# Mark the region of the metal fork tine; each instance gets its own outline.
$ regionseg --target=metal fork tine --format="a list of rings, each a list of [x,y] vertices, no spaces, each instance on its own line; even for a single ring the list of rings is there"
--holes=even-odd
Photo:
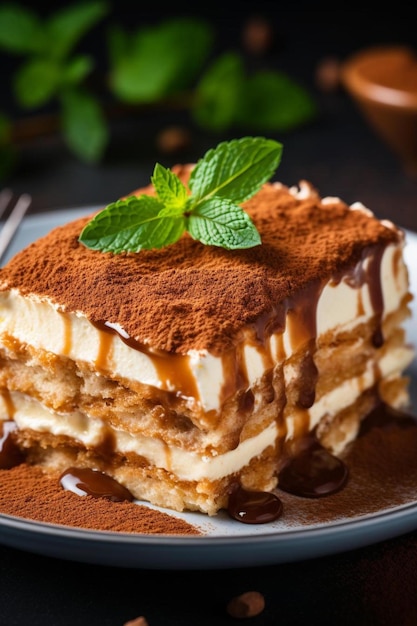
[[[16,232],[31,203],[31,196],[28,194],[22,194],[18,199],[9,216],[2,227],[0,234],[0,262],[4,255]],[[10,202],[10,197],[7,201],[3,209],[3,202],[5,202],[3,195],[4,193],[7,199],[8,191],[12,197],[13,194],[6,189],[0,193],[0,218]]]

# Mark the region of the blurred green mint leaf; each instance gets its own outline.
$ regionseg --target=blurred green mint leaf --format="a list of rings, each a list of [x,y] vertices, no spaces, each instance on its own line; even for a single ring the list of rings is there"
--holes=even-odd
[[[102,19],[109,13],[109,3],[102,1],[94,1],[92,2],[79,2],[57,10],[47,20],[45,27],[50,53],[54,58],[65,58],[74,48],[84,35],[88,32]]]
[[[217,58],[201,77],[197,85],[195,98],[191,111],[194,120],[201,127],[217,132],[227,129],[235,122],[239,108],[244,98],[245,74],[242,60],[236,53],[226,53]]]
[[[92,2],[79,2],[57,10],[47,18],[40,18],[35,12],[16,3],[8,3],[0,6],[0,47],[11,53],[23,55],[39,54],[47,58],[63,59],[70,53],[82,37],[108,13],[109,7],[107,2],[97,0]]]
[[[142,28],[131,34],[126,34],[119,28],[112,30],[109,38],[110,66],[110,89],[122,101],[130,103],[138,103],[151,102],[181,90],[189,85],[199,72],[211,49],[213,36],[211,27],[205,22],[196,18],[175,18],[163,22],[157,26]]]
[[[45,46],[45,38],[42,23],[39,17],[31,10],[13,3],[8,3],[0,6],[0,48],[14,54],[24,54],[38,52],[43,50]]]
[[[45,104],[54,96],[58,89],[61,79],[61,66],[53,60],[41,57],[36,57],[23,63],[14,76],[13,85],[15,96],[20,105],[26,108],[39,107]]]
[[[23,63],[14,76],[13,86],[16,99],[23,108],[35,108],[45,105],[53,98],[57,96],[69,86],[80,84],[92,70],[92,60],[88,56],[80,55],[71,59],[62,60],[37,56]]]
[[[67,90],[60,98],[62,106],[61,122],[63,135],[69,148],[82,160],[86,162],[93,163],[97,162],[101,157],[108,142],[108,129],[103,111],[96,98],[88,93],[78,88]]]
[[[67,61],[65,65],[62,69],[62,75],[61,82],[64,86],[79,84],[89,75],[93,68],[93,61],[90,56],[83,55],[79,55]]]
[[[252,127],[256,125],[256,129],[264,131],[288,131],[312,120],[317,114],[317,106],[314,100],[307,90],[284,73],[276,71],[262,71],[248,78],[245,90],[245,95],[237,112],[236,120],[239,125]]]
[[[313,119],[317,114],[317,107],[313,98],[307,90],[282,72],[262,70],[247,76],[241,57],[234,53],[227,53],[217,58],[201,77],[196,89],[196,93],[191,112],[194,119],[201,127],[217,132],[230,128],[242,128],[265,132],[270,131],[288,131]]]
[[[138,252],[143,249],[161,248],[175,242],[187,231],[191,237],[206,245],[218,246],[231,250],[252,247],[261,244],[261,238],[250,217],[239,204],[254,195],[273,174],[281,161],[282,145],[276,141],[260,137],[245,137],[222,143],[208,151],[197,163],[191,173],[188,185],[189,191],[175,173],[157,164],[151,179],[157,196],[142,195],[138,197],[132,196],[109,205],[85,225],[78,240],[90,249],[113,253]]]

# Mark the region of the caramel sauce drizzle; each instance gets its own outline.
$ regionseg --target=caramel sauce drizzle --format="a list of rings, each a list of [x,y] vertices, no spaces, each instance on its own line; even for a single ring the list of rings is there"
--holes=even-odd
[[[199,395],[196,383],[190,367],[190,359],[188,355],[175,354],[152,351],[142,343],[122,333],[118,329],[106,322],[91,322],[100,332],[100,345],[97,360],[97,365],[104,371],[109,369],[109,361],[111,356],[112,336],[116,335],[127,345],[131,348],[145,354],[152,362],[165,389],[174,389],[178,390],[186,397],[193,397],[198,399]]]
[[[114,502],[133,501],[133,496],[127,489],[111,477],[100,471],[87,468],[70,467],[59,476],[59,482],[63,489],[68,490],[83,496],[88,495],[97,498],[104,498]]]
[[[12,398],[9,390],[4,388],[3,388],[1,394],[2,392],[2,398],[6,408],[7,415],[9,419],[13,419],[16,410],[15,405]]]
[[[72,345],[72,336],[71,321],[69,316],[65,313],[61,313],[61,317],[64,328],[64,338],[63,347],[62,351],[64,356],[68,356],[70,354]]]
[[[99,337],[99,343],[97,355],[95,363],[96,368],[101,372],[109,370],[112,354],[113,338],[111,334],[104,332],[100,332]]]
[[[372,339],[374,345],[377,349],[382,346],[384,342],[382,330],[382,319],[384,308],[382,285],[380,277],[382,257],[384,252],[384,248],[374,248],[370,254],[369,249],[364,251],[362,259],[357,265],[355,269],[344,275],[343,280],[353,288],[361,288],[366,282],[369,286],[369,293],[371,305],[376,319],[377,328]],[[394,275],[398,275],[398,257],[397,260],[397,266]],[[364,303],[361,303],[362,308]]]

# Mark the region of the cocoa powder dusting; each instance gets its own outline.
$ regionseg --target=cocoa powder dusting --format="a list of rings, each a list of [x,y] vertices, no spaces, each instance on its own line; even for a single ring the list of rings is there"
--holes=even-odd
[[[398,240],[401,234],[394,228],[388,228],[362,211],[352,210],[339,200],[323,203],[314,190],[309,198],[297,199],[283,184],[266,184],[257,195],[243,205],[259,230],[263,244],[247,250],[231,251],[198,243],[186,234],[176,243],[160,250],[144,250],[136,254],[121,253],[117,255],[89,250],[77,241],[88,218],[83,218],[56,229],[15,256],[0,272],[0,291],[16,287],[21,293],[47,297],[65,311],[81,311],[94,323],[107,322],[120,325],[131,338],[159,349],[182,354],[191,349],[206,349],[215,354],[231,348],[245,326],[273,310],[277,303],[284,301],[311,281],[326,281],[361,259],[364,250]],[[177,166],[175,170],[185,182],[191,168]],[[133,193],[153,192],[151,187]]]
[[[95,498],[91,496],[80,496],[60,488],[58,482],[59,475],[46,475],[39,467],[22,464],[13,468],[0,471],[0,513],[41,522],[88,529],[129,533],[180,535],[201,535],[200,531],[192,525],[174,516],[157,511],[144,506],[126,501],[122,502],[112,502],[104,498]]]

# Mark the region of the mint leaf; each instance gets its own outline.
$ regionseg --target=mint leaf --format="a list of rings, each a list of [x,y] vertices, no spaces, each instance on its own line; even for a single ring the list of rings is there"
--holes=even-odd
[[[246,74],[242,58],[235,53],[227,53],[216,59],[208,69],[201,76],[196,88],[196,95],[191,104],[191,114],[198,125],[209,130],[219,131],[234,127],[250,129],[259,132],[288,131],[315,118],[318,113],[317,105],[308,90],[294,81],[283,72],[263,70]]]
[[[108,13],[110,8],[108,3],[99,1],[85,2],[79,2],[59,9],[47,20],[46,29],[49,46],[50,54],[56,58],[64,59],[68,55],[84,35],[104,17]]]
[[[242,59],[236,53],[227,53],[216,59],[209,69],[203,75],[196,88],[196,95],[191,110],[192,115],[196,123],[204,128],[218,132],[230,127],[236,120],[239,111],[247,95],[245,85],[246,81]]]
[[[188,231],[192,237],[206,245],[213,245],[222,247],[228,249],[240,249],[253,247],[261,243],[261,239],[258,232],[254,227],[249,215],[242,209],[227,199],[215,197],[198,205],[198,209],[189,216]]]
[[[168,95],[175,93],[189,86],[190,82],[195,79],[210,51],[213,37],[211,27],[200,19],[181,18],[170,19],[154,27],[142,28],[130,35],[124,35],[120,28],[110,34],[111,39],[110,46],[110,87],[115,96],[122,101],[130,103],[141,103],[152,102]]]
[[[156,191],[158,197],[164,204],[166,209],[183,209],[183,208],[188,197],[188,193],[186,188],[179,178],[170,170],[157,163],[155,167],[153,176],[151,177],[151,181]]]
[[[63,135],[67,144],[74,153],[85,162],[92,163],[96,162],[102,155],[108,140],[108,129],[103,112],[96,98],[78,88],[69,89],[61,96],[62,110],[61,119]]]
[[[119,253],[124,252],[138,252],[143,249],[160,248],[178,240],[185,230],[185,221],[183,217],[165,219],[158,214],[165,207],[158,199],[151,196],[142,195],[138,197],[131,196],[124,200],[120,200],[109,205],[85,226],[80,236],[80,241],[86,246],[92,249],[107,252]]]
[[[43,28],[41,21],[36,14],[29,9],[12,3],[8,3],[0,7],[0,48],[4,49],[15,54],[23,54],[37,52],[45,50],[46,44]]]
[[[239,139],[221,143],[214,149],[208,151],[204,157],[197,164],[191,174],[189,184],[194,200],[200,200],[214,195],[232,200],[239,203],[244,201],[256,193],[265,182],[270,179],[280,163],[282,152],[282,145],[275,141],[261,138],[244,137]]]
[[[238,111],[237,121],[244,126],[255,123],[257,128],[263,132],[274,130],[287,131],[311,121],[317,114],[317,105],[307,90],[293,80],[283,72],[262,71],[249,78],[246,86],[245,97],[242,101]]]
[[[41,57],[36,57],[27,61],[19,68],[14,77],[14,90],[16,98],[20,105],[27,108],[35,107],[39,107],[47,103],[56,93],[61,80],[61,66],[52,59]]]
[[[93,60],[88,55],[79,55],[67,61],[65,67],[63,67],[61,81],[62,85],[76,85],[81,83],[93,69]]]
[[[191,172],[188,190],[175,173],[159,164],[155,166],[151,179],[156,195],[131,196],[111,204],[93,218],[82,231],[78,240],[87,247],[104,252],[138,252],[143,249],[161,248],[175,242],[187,231],[192,238],[206,245],[218,246],[230,250],[254,247],[261,243],[261,238],[250,217],[239,204],[255,194],[273,174],[281,159],[282,144],[262,137],[245,137],[240,139],[221,143],[214,149],[208,151]]]

